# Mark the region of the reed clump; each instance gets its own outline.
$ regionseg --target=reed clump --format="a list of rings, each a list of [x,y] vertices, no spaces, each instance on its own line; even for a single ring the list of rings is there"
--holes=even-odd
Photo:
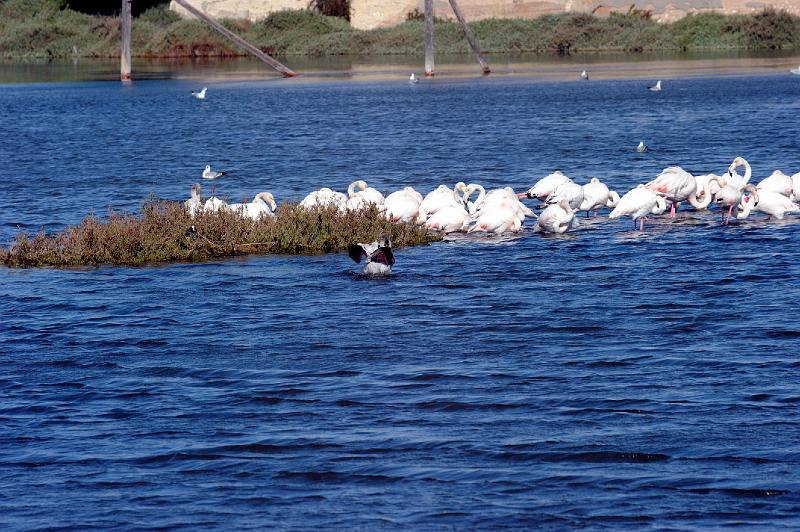
[[[439,240],[438,236],[429,234],[425,228],[410,224],[397,224],[385,220],[376,207],[342,213],[335,207],[302,208],[294,204],[285,203],[279,206],[274,217],[264,216],[255,221],[230,211],[204,212],[191,217],[182,204],[159,200],[147,200],[140,214],[109,212],[105,221],[91,214],[79,224],[51,234],[40,232],[36,235],[20,234],[9,248],[0,248],[0,263],[10,267],[56,266],[61,267],[108,264],[129,265],[173,261],[202,261],[218,257],[249,254],[317,254],[347,250],[348,243],[372,242],[383,232],[390,233],[394,246],[412,246]]]

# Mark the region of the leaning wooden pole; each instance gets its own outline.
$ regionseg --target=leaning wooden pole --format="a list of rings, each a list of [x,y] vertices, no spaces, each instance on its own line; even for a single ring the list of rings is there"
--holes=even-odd
[[[463,28],[465,36],[475,55],[482,69],[484,74],[489,74],[491,71],[488,65],[482,56],[481,50],[478,46],[477,42],[473,33],[467,24],[461,11],[457,3],[457,0],[448,0],[456,17]]]
[[[190,4],[185,0],[172,0],[187,10],[193,15],[207,23],[213,29],[235,43],[237,45],[279,72],[285,77],[293,77],[297,75],[295,72],[263,52],[259,49],[246,41],[207,15]]]
[[[433,0],[425,0],[424,9],[425,7],[424,20],[424,29],[425,33],[424,37],[425,57],[425,73],[426,77],[434,76],[434,60],[433,37],[433,26],[434,22],[433,7]]]
[[[120,76],[122,81],[131,81],[131,24],[132,20],[131,13],[131,0],[122,0],[120,17],[121,23],[121,45],[120,68]]]

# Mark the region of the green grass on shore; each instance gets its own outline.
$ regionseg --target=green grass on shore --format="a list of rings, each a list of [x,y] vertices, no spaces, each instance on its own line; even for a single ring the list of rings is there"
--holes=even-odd
[[[251,254],[316,254],[346,250],[349,243],[372,242],[383,232],[390,234],[394,245],[399,247],[424,244],[441,239],[427,232],[426,228],[410,224],[391,223],[383,218],[376,207],[340,214],[336,207],[305,209],[286,203],[279,207],[275,217],[263,217],[254,221],[229,211],[199,214],[192,219],[180,202],[149,201],[144,204],[140,215],[112,213],[104,221],[95,216],[89,215],[78,225],[53,234],[41,232],[33,236],[21,233],[9,248],[0,247],[0,264],[14,268],[49,266],[63,267],[108,264],[139,265],[149,263],[176,261],[202,261],[217,257]]]
[[[596,51],[625,51],[723,49],[771,49],[792,48],[800,45],[800,18],[774,8],[747,15],[695,14],[670,24],[654,22],[646,12],[637,11],[600,18],[589,14],[569,13],[543,16],[532,20],[512,19],[486,19],[470,24],[481,47],[488,53],[514,52],[561,53]],[[323,16],[311,11],[279,11],[256,22],[244,20],[223,20],[225,25],[268,53],[281,56],[302,55],[406,55],[423,53],[423,21],[414,18],[394,27],[364,31],[354,29],[345,19]],[[73,56],[73,45],[80,57],[116,57],[119,53],[119,23],[117,18],[86,15],[66,8],[66,0],[0,0],[0,57],[8,59],[60,58]],[[152,8],[133,20],[132,43],[133,55],[145,57],[199,57],[243,55],[238,49],[197,20],[182,19],[164,7]],[[437,53],[470,53],[461,29],[455,22],[438,22],[434,30]]]

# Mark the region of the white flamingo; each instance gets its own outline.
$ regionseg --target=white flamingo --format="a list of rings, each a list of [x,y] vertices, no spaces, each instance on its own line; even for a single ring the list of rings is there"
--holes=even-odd
[[[480,194],[474,203],[467,201],[468,210],[476,219],[484,211],[489,209],[498,204],[507,202],[516,211],[521,211],[526,217],[537,218],[536,214],[519,200],[518,196],[511,187],[506,187],[492,190],[487,193],[482,185],[476,184],[471,184],[467,186],[464,198],[468,200],[469,196],[477,190]]]
[[[563,183],[557,186],[546,199],[545,202],[549,204],[554,203],[559,199],[566,199],[572,210],[578,210],[584,199],[582,186],[570,180]]]
[[[779,170],[775,170],[770,176],[761,180],[756,186],[759,192],[768,191],[776,192],[785,196],[788,198],[792,196],[794,186],[792,177],[785,174]]]
[[[531,199],[545,200],[559,185],[572,180],[558,169],[556,171],[540,179],[529,189],[524,193],[518,194],[519,199],[525,197]]]
[[[474,223],[468,230],[469,233],[478,231],[499,234],[507,231],[516,232],[521,229],[525,216],[524,212],[520,208],[517,198],[509,199],[501,199],[493,200],[491,204],[486,206],[476,213]]]
[[[462,182],[457,182],[453,190],[445,185],[441,185],[426,195],[419,207],[420,216],[426,218],[441,209],[450,206],[454,206],[463,207],[464,203],[461,194],[466,190],[466,184]]]
[[[739,219],[747,218],[752,211],[762,212],[775,219],[782,220],[786,215],[800,212],[800,207],[784,195],[777,192],[766,190],[760,190],[756,196],[750,195],[743,196],[739,210],[736,216]]]
[[[469,221],[469,214],[463,206],[450,205],[439,209],[426,220],[425,224],[428,229],[435,230],[447,233],[463,231],[467,229]]]
[[[274,197],[270,192],[261,192],[255,196],[251,203],[229,204],[227,208],[243,217],[245,217],[256,220],[262,215],[269,216],[274,216],[274,212],[277,207]]]
[[[702,198],[705,193],[707,182],[711,198],[719,191],[723,180],[721,176],[711,173],[707,174],[699,175],[694,176],[696,183],[697,197]]]
[[[299,205],[304,208],[324,207],[331,206],[336,206],[340,212],[344,212],[346,209],[347,196],[343,193],[334,191],[326,186],[310,193],[301,201]]]
[[[190,217],[194,217],[198,212],[202,211],[204,205],[201,198],[201,188],[199,183],[195,183],[192,187],[191,194],[191,198],[185,201],[184,205]]]
[[[620,198],[617,192],[609,190],[608,186],[595,177],[593,177],[588,184],[583,185],[583,200],[578,209],[586,212],[587,218],[590,211],[594,211],[594,216],[596,217],[599,209],[605,207],[612,208],[616,206]]]
[[[757,202],[758,194],[756,187],[749,183],[752,173],[751,166],[744,158],[737,156],[732,162],[728,169],[727,173],[722,179],[720,183],[721,187],[714,197],[714,201],[720,208],[723,212],[723,223],[727,226],[732,215],[738,215],[744,191],[748,190],[755,194]],[[745,176],[740,176],[735,170],[740,166],[745,166]]]
[[[425,220],[418,220],[419,208],[423,198],[420,193],[416,191],[413,187],[408,186],[401,190],[391,193],[385,199],[383,207],[384,214],[388,220],[396,222],[409,222],[416,220],[421,223]]]
[[[625,216],[630,216],[634,223],[634,228],[638,219],[640,232],[644,230],[644,222],[647,218],[647,214],[660,214],[666,210],[666,201],[659,195],[642,184],[629,191],[622,196],[616,206],[609,215],[609,219],[613,219]]]
[[[562,234],[574,227],[577,223],[575,216],[575,212],[571,207],[567,199],[563,198],[555,202],[549,204],[539,216],[536,223],[536,229],[543,232],[558,234]]]
[[[385,198],[378,190],[368,186],[365,181],[360,180],[351,184],[352,194],[348,188],[349,197],[346,204],[347,210],[357,210],[369,205],[373,205],[380,206],[384,204]],[[358,192],[354,188],[359,188]]]
[[[210,212],[214,213],[227,208],[227,203],[214,196],[213,196],[206,200],[203,206],[203,212]]]

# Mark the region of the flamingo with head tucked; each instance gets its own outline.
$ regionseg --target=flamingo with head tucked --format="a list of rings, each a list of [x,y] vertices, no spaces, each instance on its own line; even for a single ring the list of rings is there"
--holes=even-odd
[[[767,191],[776,192],[785,196],[788,198],[792,196],[794,186],[792,177],[785,174],[779,170],[775,170],[770,176],[761,180],[755,187],[761,192]]]
[[[564,198],[559,198],[549,204],[539,216],[536,223],[536,230],[543,232],[558,234],[562,234],[576,226],[577,222],[575,216],[575,212],[570,205],[569,201]]]
[[[564,174],[559,170],[557,170],[552,173],[540,179],[530,188],[524,193],[518,194],[516,195],[520,198],[538,199],[544,201],[561,184],[572,181],[569,177]]]
[[[622,196],[616,206],[609,215],[609,219],[613,219],[624,216],[630,216],[634,223],[634,228],[638,219],[639,222],[639,230],[644,231],[644,222],[647,218],[647,214],[660,214],[666,210],[666,203],[663,197],[659,195],[644,185],[640,184]]]
[[[615,207],[620,198],[616,191],[609,190],[608,186],[595,177],[592,177],[589,183],[583,185],[583,200],[578,209],[586,212],[587,218],[590,211],[594,211],[594,216],[596,217],[599,209],[603,207],[607,207],[611,208]]]

